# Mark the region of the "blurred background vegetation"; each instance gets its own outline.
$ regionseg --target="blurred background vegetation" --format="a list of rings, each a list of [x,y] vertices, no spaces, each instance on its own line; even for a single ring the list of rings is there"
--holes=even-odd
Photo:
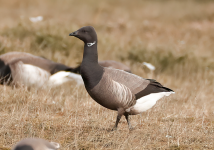
[[[1,24],[0,37],[0,54],[12,51],[21,51],[28,52],[46,57],[53,60],[72,66],[74,66],[82,60],[82,43],[76,39],[68,36],[69,33],[83,26],[90,25],[94,26],[97,32],[99,41],[99,60],[112,59],[125,62],[124,63],[133,65],[137,62],[149,62],[156,66],[156,73],[169,73],[178,74],[182,68],[183,72],[195,73],[209,69],[213,69],[214,46],[213,42],[214,36],[213,27],[214,14],[212,1],[189,0],[185,1],[165,0],[157,0],[153,1],[141,0],[136,0],[132,2],[128,1],[102,1],[90,0],[85,2],[81,1],[64,0],[62,1],[57,0],[35,1],[31,0],[13,1],[5,1],[1,0],[0,13]],[[29,17],[35,17],[38,16],[43,16],[44,19],[40,22],[30,22]]]

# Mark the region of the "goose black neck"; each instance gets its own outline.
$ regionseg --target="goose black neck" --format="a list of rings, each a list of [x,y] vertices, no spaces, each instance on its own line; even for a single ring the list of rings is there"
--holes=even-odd
[[[98,64],[98,56],[97,47],[97,43],[96,43],[90,47],[88,47],[86,43],[84,46],[83,60],[82,63],[89,63]]]
[[[101,67],[98,63],[98,56],[97,47],[97,43],[89,47],[88,48],[87,44],[84,45],[84,49],[83,60],[81,66],[81,73],[83,80],[85,84],[86,89],[89,90],[93,89],[93,87],[97,85],[101,79],[104,71],[103,67]]]

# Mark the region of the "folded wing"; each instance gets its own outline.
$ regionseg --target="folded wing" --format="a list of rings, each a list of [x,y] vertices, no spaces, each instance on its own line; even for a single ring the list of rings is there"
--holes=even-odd
[[[137,97],[135,98],[138,99],[144,96],[148,95],[152,93],[167,92],[174,92],[170,89],[165,87],[158,82],[152,79],[145,79],[136,75],[120,70],[116,69],[109,68],[105,68],[105,73],[107,73],[110,77],[113,80],[119,83],[124,85],[131,90],[132,94],[133,94]]]

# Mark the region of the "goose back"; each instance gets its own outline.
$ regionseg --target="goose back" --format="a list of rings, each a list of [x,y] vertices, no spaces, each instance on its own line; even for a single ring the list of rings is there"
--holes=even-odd
[[[97,62],[100,63],[98,64],[104,67],[106,67],[118,69],[123,70],[127,72],[130,72],[131,74],[131,70],[130,67],[129,67],[122,63],[112,60],[104,60],[106,61],[101,61]]]
[[[72,68],[67,66],[59,63],[54,62],[50,60],[37,56],[28,53],[20,52],[11,52],[4,54],[0,56],[0,60],[4,62],[5,65],[16,62],[21,61],[25,64],[30,64],[36,66],[45,70],[51,73],[52,74],[56,73],[56,72],[64,70],[65,71],[71,71],[74,69]]]

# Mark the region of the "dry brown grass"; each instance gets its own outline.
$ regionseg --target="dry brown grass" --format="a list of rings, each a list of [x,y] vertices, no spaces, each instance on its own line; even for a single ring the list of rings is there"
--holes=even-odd
[[[131,116],[131,121],[136,130],[129,132],[125,119],[123,117],[116,132],[109,132],[115,123],[116,112],[103,108],[91,99],[83,87],[77,88],[74,83],[69,83],[64,86],[54,89],[35,92],[22,89],[14,89],[0,85],[0,148],[7,149],[23,138],[30,137],[38,137],[57,142],[61,144],[62,149],[189,149],[214,149],[214,116],[213,112],[214,106],[213,90],[214,84],[214,60],[214,5],[213,1],[187,0],[165,0],[145,1],[141,0],[131,1],[127,0],[113,1],[100,1],[90,0],[86,1],[64,0],[36,0],[16,0],[10,1],[0,0],[0,54],[11,51],[21,51],[33,53],[74,67],[82,58],[83,43],[77,39],[68,36],[69,33],[89,24],[95,27],[99,38],[99,60],[111,59],[118,60],[131,65],[133,72],[145,78],[153,78],[174,90],[176,94],[161,100],[151,109],[141,115]],[[143,61],[151,62],[158,68],[153,74],[138,64]],[[44,21],[32,24],[27,17],[44,15]]]

